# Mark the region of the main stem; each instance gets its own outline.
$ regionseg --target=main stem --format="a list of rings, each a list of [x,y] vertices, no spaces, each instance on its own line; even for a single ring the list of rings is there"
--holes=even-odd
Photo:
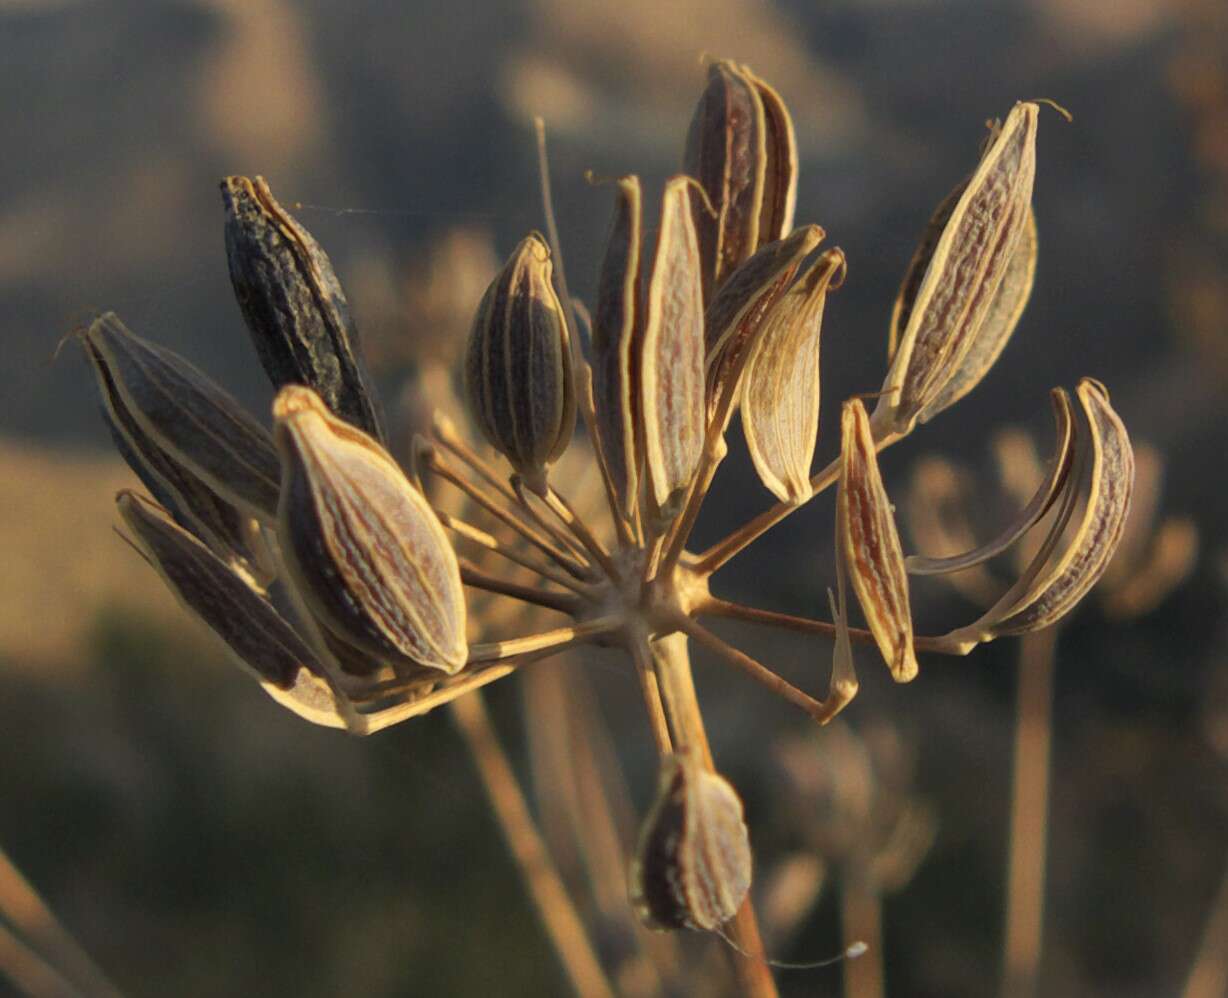
[[[686,635],[674,633],[653,643],[652,649],[655,668],[660,680],[665,708],[673,731],[676,750],[691,749],[714,772],[710,746],[694,688]],[[778,993],[769,968],[763,955],[764,950],[749,893],[731,924],[731,937],[737,948],[729,950],[741,993],[746,998],[777,998]]]

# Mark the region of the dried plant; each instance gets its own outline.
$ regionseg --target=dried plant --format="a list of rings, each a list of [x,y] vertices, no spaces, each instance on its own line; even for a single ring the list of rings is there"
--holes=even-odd
[[[742,65],[712,65],[685,144],[684,172],[666,182],[650,259],[643,232],[641,186],[634,176],[615,182],[615,208],[585,350],[586,309],[569,295],[551,209],[543,130],[538,128],[548,238],[528,234],[501,269],[477,307],[463,362],[467,420],[512,469],[487,456],[456,420],[441,418],[414,443],[406,472],[392,460],[382,410],[367,378],[354,322],[327,255],[258,178],[223,181],[230,274],[259,357],[277,389],[272,435],[196,368],[103,315],[82,334],[116,442],[154,498],[123,491],[117,501],[130,539],[186,607],[216,631],[273,698],[310,721],[366,735],[426,712],[553,654],[584,644],[619,648],[636,671],[662,767],[658,799],[644,823],[630,889],[639,911],[656,925],[720,930],[735,944],[740,987],[747,994],[775,993],[750,906],[751,852],[738,794],[716,771],[692,680],[687,646],[691,640],[825,724],[857,693],[851,641],[876,645],[896,682],[917,677],[917,651],[964,655],[982,641],[1044,629],[1070,610],[1104,571],[1121,535],[1134,478],[1131,444],[1102,384],[1085,378],[1071,397],[1055,390],[1060,445],[1044,485],[1005,535],[951,559],[904,558],[877,455],[959,400],[981,380],[1010,338],[1030,292],[1036,248],[1031,202],[1039,105],[1023,101],[991,127],[973,171],[939,207],[904,280],[890,327],[890,362],[871,414],[858,397],[843,403],[840,457],[810,474],[818,434],[819,342],[826,298],[844,282],[847,262],[818,225],[793,226],[798,162],[791,119],[780,95]],[[837,574],[831,621],[798,617],[727,601],[711,593],[710,577],[774,525],[837,483]],[[978,621],[940,636],[914,636],[907,576],[974,566],[1014,543],[1047,516],[1044,538],[1018,579]],[[725,432],[739,409],[757,474],[779,502],[701,553],[686,545],[726,453]],[[702,617],[735,618],[836,639],[828,694],[816,698],[708,630]],[[473,596],[487,593],[562,616],[564,623],[534,633],[477,641]],[[582,509],[555,462],[573,454],[597,467],[608,516]],[[869,627],[850,627],[848,581]],[[447,483],[468,501],[451,507],[429,483]],[[591,449],[572,440],[578,413]]]

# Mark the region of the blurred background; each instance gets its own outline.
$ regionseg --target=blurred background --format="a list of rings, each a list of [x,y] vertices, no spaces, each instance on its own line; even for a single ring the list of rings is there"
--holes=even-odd
[[[1047,447],[1047,389],[1091,374],[1107,383],[1135,441],[1149,443],[1148,511],[1131,563],[1062,625],[1054,648],[1003,641],[961,660],[923,658],[919,680],[897,688],[868,653],[847,727],[818,736],[790,708],[700,655],[695,671],[721,768],[743,792],[759,870],[756,887],[803,885],[770,941],[778,960],[809,960],[839,952],[859,898],[882,912],[882,958],[888,995],[985,995],[999,990],[1008,946],[1008,864],[1020,656],[1052,680],[1051,756],[1043,951],[1014,936],[1040,994],[1219,995],[1228,970],[1228,629],[1224,508],[1228,359],[1228,11],[1219,0],[698,0],[389,2],[0,0],[0,322],[0,553],[0,845],[124,994],[565,995],[567,984],[523,894],[462,742],[443,711],[363,742],[304,724],[272,704],[183,613],[113,530],[113,491],[134,481],[110,447],[87,366],[63,336],[98,310],[115,309],[134,331],[189,356],[261,414],[271,401],[229,289],[217,181],[227,173],[261,174],[327,249],[347,290],[389,408],[416,364],[450,360],[491,271],[527,230],[542,226],[531,133],[534,113],[548,121],[561,231],[573,291],[591,301],[612,198],[582,176],[639,172],[652,193],[676,167],[707,57],[742,60],[779,90],[793,112],[802,157],[798,220],[819,222],[849,257],[849,279],[826,308],[820,461],[832,456],[839,400],[881,384],[891,301],[929,213],[974,163],[984,124],[1022,98],[1052,97],[1074,113],[1073,125],[1042,112],[1036,202],[1041,248],[1036,290],[1011,347],[975,394],[883,458],[888,488],[925,547],[925,507],[945,473],[993,512],[996,456],[1022,441],[997,431],[1024,425]],[[768,607],[822,615],[832,574],[830,498],[779,527],[715,582],[718,593]],[[656,779],[633,674],[618,658],[591,655],[564,666],[590,673],[637,809],[646,808]],[[736,441],[695,538],[704,545],[771,503]],[[727,633],[810,690],[826,682],[830,646],[731,627]],[[913,592],[924,634],[972,620],[978,592],[921,581]],[[523,682],[496,683],[487,699],[518,766],[526,766]],[[785,995],[876,993],[833,969],[778,973]]]

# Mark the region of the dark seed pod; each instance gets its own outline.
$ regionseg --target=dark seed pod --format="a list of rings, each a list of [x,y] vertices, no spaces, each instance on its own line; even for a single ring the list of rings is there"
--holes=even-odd
[[[235,295],[266,373],[277,389],[287,384],[304,384],[314,389],[333,413],[382,442],[386,436],[378,400],[363,361],[358,333],[345,296],[328,257],[312,236],[275,200],[264,179],[231,176],[221,182],[226,217],[225,238],[229,269]]]
[[[442,527],[426,500],[377,442],[331,414],[317,394],[300,386],[289,386],[280,392],[274,404],[277,443],[282,455],[283,478],[278,523],[280,546],[294,584],[314,616],[346,643],[381,660],[422,665],[454,674],[466,663],[465,605],[458,563]]]
[[[656,801],[643,826],[631,877],[631,898],[638,915],[650,927],[666,929],[689,928],[712,932],[736,915],[751,883],[752,861],[742,804],[732,785],[688,755],[676,755],[665,760]]]
[[[471,416],[491,445],[506,457],[531,490],[544,493],[547,466],[561,455],[571,438],[575,423],[576,403],[567,329],[562,308],[551,282],[552,268],[548,247],[537,234],[531,234],[519,244],[482,299],[469,340],[464,369],[465,398]]]
[[[176,525],[162,509],[135,493],[125,490],[116,495],[117,506],[135,547],[162,578],[183,607],[223,640],[238,663],[253,675],[272,698],[304,719],[329,727],[345,727],[338,698],[314,652],[266,598],[188,532]]]
[[[106,313],[92,323],[84,335],[88,354],[105,382],[104,393],[115,396],[115,403],[150,441],[214,492],[247,515],[271,523],[276,517],[279,475],[277,455],[269,434],[227,393],[203,373],[174,353],[132,334],[113,313]]]

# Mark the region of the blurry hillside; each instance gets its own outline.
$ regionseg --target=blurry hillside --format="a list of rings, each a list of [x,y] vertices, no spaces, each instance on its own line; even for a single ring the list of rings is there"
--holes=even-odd
[[[818,221],[849,256],[850,278],[827,311],[822,458],[832,453],[838,400],[881,380],[887,318],[900,277],[931,210],[969,166],[987,120],[1019,98],[1052,97],[1075,112],[1074,125],[1042,117],[1036,202],[1042,247],[1036,291],[1015,341],[979,391],[883,462],[892,490],[929,449],[985,465],[990,426],[1044,419],[1045,389],[1089,373],[1106,381],[1133,434],[1166,455],[1166,506],[1197,518],[1205,547],[1196,580],[1138,625],[1109,624],[1089,605],[1064,634],[1058,677],[1050,909],[1044,982],[1053,994],[1147,995],[1179,991],[1225,863],[1228,826],[1223,720],[1228,714],[1223,515],[1228,306],[1228,19],[1220,0],[869,0],[503,1],[285,0],[0,0],[0,314],[5,337],[0,382],[0,756],[0,840],[129,994],[540,994],[561,987],[446,720],[434,716],[367,745],[308,728],[274,709],[185,618],[113,531],[112,492],[131,478],[111,452],[89,375],[71,343],[51,362],[60,337],[98,309],[115,309],[133,329],[196,360],[261,415],[271,399],[233,303],[223,252],[218,178],[260,172],[328,250],[346,287],[390,406],[409,364],[452,351],[490,270],[524,232],[541,224],[529,121],[541,113],[549,124],[562,236],[574,291],[590,297],[608,223],[609,193],[582,178],[639,171],[652,193],[677,165],[706,55],[745,60],[780,90],[795,115],[802,160],[798,219]],[[938,840],[913,883],[887,904],[888,974],[895,994],[984,995],[997,986],[1014,650],[993,647],[965,662],[925,664],[917,684],[897,689],[867,663],[851,722],[897,723],[920,748],[918,779],[938,810]],[[784,610],[818,605],[829,579],[830,507],[822,504],[761,546],[723,586]],[[799,720],[748,696],[741,681],[700,665],[696,675],[745,786],[755,786],[754,749]],[[743,477],[738,500],[705,516],[700,544],[768,504],[736,442],[722,475]],[[835,906],[824,903],[798,939],[795,960],[833,951]],[[969,607],[939,588],[918,589],[926,620],[960,620]],[[827,647],[763,643],[763,658],[792,656],[808,678]],[[769,844],[770,780],[747,798]],[[519,694],[512,682],[491,697],[511,733]],[[783,976],[786,994],[811,994],[837,977]],[[633,771],[636,793],[648,794],[651,775]],[[604,677],[623,703],[626,676]]]

